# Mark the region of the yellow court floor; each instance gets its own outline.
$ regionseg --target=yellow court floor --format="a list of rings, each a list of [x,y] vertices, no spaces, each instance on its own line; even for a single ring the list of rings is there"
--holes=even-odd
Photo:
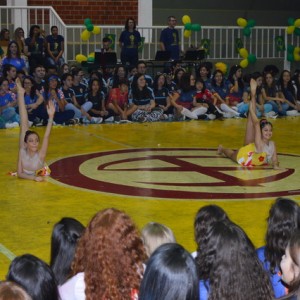
[[[52,171],[51,177],[41,183],[23,180],[10,176],[7,172],[16,170],[19,129],[0,130],[1,158],[0,186],[2,191],[0,201],[0,280],[4,278],[11,260],[14,256],[26,253],[31,253],[49,262],[50,238],[53,225],[63,217],[74,217],[86,225],[90,218],[99,210],[109,207],[114,207],[126,211],[141,229],[148,221],[157,221],[170,227],[174,232],[178,242],[191,251],[196,250],[193,235],[193,220],[198,209],[205,205],[214,203],[224,208],[232,220],[243,227],[257,247],[263,244],[267,217],[270,206],[276,197],[283,196],[299,201],[300,197],[300,119],[291,117],[272,120],[274,127],[273,133],[279,155],[281,170],[276,171],[268,167],[252,168],[242,168],[228,159],[215,155],[218,144],[236,149],[242,146],[246,123],[246,119],[230,119],[222,121],[198,121],[122,124],[78,125],[65,127],[56,125],[52,131],[47,161]],[[42,137],[45,128],[35,129]]]

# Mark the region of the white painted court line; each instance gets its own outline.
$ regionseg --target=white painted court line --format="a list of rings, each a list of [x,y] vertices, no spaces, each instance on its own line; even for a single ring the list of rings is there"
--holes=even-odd
[[[0,253],[3,253],[8,259],[12,261],[12,260],[17,256],[13,253],[3,245],[0,242]]]

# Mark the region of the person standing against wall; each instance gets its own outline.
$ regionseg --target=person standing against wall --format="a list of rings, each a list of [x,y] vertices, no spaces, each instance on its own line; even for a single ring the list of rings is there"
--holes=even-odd
[[[160,49],[163,51],[170,51],[171,55],[171,59],[176,60],[180,59],[179,58],[180,53],[179,40],[179,34],[177,29],[175,29],[176,24],[177,20],[174,16],[169,16],[168,19],[168,27],[162,30],[160,37]]]

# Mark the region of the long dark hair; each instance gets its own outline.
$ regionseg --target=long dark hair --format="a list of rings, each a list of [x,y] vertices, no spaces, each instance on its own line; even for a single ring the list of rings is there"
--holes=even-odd
[[[222,76],[222,81],[220,85],[222,87],[224,86],[225,82],[224,74],[220,69],[219,71],[218,69],[214,71],[212,77],[211,82],[212,86],[216,86],[217,84],[216,85],[216,81],[215,77],[217,73],[220,73]]]
[[[33,300],[59,300],[59,295],[58,290],[55,278],[53,273],[49,266],[45,262],[38,258],[30,254],[26,254],[15,258],[10,265],[9,270],[7,276],[7,280],[15,282],[25,289],[26,292],[31,296]]]
[[[197,270],[195,262],[191,255],[180,245],[175,243],[167,243],[157,248],[148,261],[146,270],[144,274],[140,289],[139,300],[172,300],[176,299],[195,300],[199,299],[198,287],[199,283],[197,274]]]
[[[17,42],[13,40],[14,41],[12,41],[8,44],[7,51],[7,58],[11,58],[11,53],[10,46],[13,44],[15,44],[17,48],[17,57],[20,58],[21,56],[20,48],[18,43]]]
[[[208,205],[199,209],[195,217],[194,224],[194,228],[195,240],[197,244],[197,249],[199,249],[203,243],[203,242],[207,237],[207,233],[208,233],[215,222],[220,221],[229,220],[229,219],[225,211],[220,207],[216,205]]]
[[[152,98],[152,92],[148,89],[147,85],[144,86],[142,90],[141,91],[138,87],[138,83],[137,82],[140,77],[144,76],[143,74],[139,74],[139,73],[134,76],[131,87],[132,87],[132,93],[133,99],[137,100],[138,101],[144,99]]]
[[[299,228],[300,222],[300,212],[299,207],[297,203],[289,199],[280,197],[276,199],[269,212],[268,222],[268,226],[265,239],[266,241],[265,255],[266,259],[270,264],[270,270],[273,275],[276,271],[276,268],[279,268],[281,259],[285,252],[285,248],[286,248],[290,238],[295,230]]]
[[[179,86],[183,93],[184,92],[188,92],[192,90],[195,90],[195,86],[191,86],[190,82],[190,78],[192,75],[191,73],[187,72],[188,73],[184,73],[181,78],[179,84]]]
[[[272,299],[273,292],[269,278],[267,274],[264,270],[256,254],[254,246],[243,230],[237,225],[227,220],[216,222],[208,233],[206,240],[200,248],[196,260],[198,267],[199,275],[200,279],[209,281],[209,300],[230,299],[242,299],[246,300],[261,299]]]
[[[74,255],[77,243],[83,232],[85,227],[78,221],[73,218],[62,218],[59,222],[55,224],[52,232],[51,243],[51,247],[50,266],[56,278],[58,285],[62,285],[66,281],[69,276],[71,272],[71,265]]]
[[[228,77],[228,81],[232,84],[234,84],[234,80],[233,75],[235,75],[236,72],[240,69],[241,69],[243,68],[239,65],[233,65],[230,69]],[[237,79],[239,88],[242,89],[244,88],[244,84],[242,78],[242,77],[238,78]]]

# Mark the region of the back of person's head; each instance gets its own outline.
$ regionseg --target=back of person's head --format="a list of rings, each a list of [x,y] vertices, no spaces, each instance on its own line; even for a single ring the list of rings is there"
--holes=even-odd
[[[34,256],[29,254],[25,254],[14,259],[11,264],[7,276],[7,280],[12,281],[16,283],[26,290],[27,293],[31,296],[33,300],[58,300],[59,298],[57,286],[55,278],[53,273],[49,266],[45,262],[38,258]]]
[[[283,198],[279,197],[281,198],[277,198],[270,208],[268,220],[268,226],[265,241],[266,239],[265,257],[270,263],[270,269],[273,274],[275,271],[276,267],[279,267],[281,259],[285,251],[285,249],[294,231],[299,228],[300,222],[300,212],[298,204],[294,201],[287,198]]]
[[[32,300],[32,298],[27,294],[25,290],[16,284],[16,283],[8,281],[3,281],[5,282],[0,282],[0,300]]]
[[[199,298],[197,269],[195,261],[192,257],[181,245],[174,243],[167,243],[169,244],[164,244],[157,248],[150,258],[148,262],[146,270],[144,274],[140,289],[139,300],[183,300],[181,299],[190,300],[195,300]]]
[[[209,299],[213,300],[226,299],[243,299],[247,300],[260,299],[272,299],[272,289],[269,278],[257,257],[254,246],[243,230],[237,225],[227,220],[214,223],[207,235],[207,239],[200,247],[196,260],[198,267],[200,279],[209,281]]]
[[[71,265],[74,255],[77,243],[82,234],[84,230],[84,226],[80,222],[75,219],[71,218],[62,218],[59,222],[54,225],[52,233],[51,242],[51,249],[50,266],[56,278],[58,285],[62,285],[67,279],[71,272]]]
[[[229,220],[229,219],[225,211],[220,207],[216,205],[207,205],[199,209],[195,217],[194,224],[194,229],[195,239],[198,248],[201,247],[202,241],[206,239],[206,236],[209,231],[214,223],[218,221]]]
[[[146,251],[147,255],[150,257],[155,250],[161,245],[167,243],[176,243],[176,240],[174,235],[171,229],[164,225],[159,223],[153,222],[149,222],[151,223],[146,224],[144,228],[142,230],[142,238]]]
[[[146,256],[142,241],[136,226],[127,214],[113,208],[109,208],[98,212],[89,223],[79,241],[76,249],[75,256],[72,266],[73,275],[84,271],[86,288],[85,293],[87,299],[103,299],[104,295],[106,299],[126,299],[134,289],[138,290],[139,288],[143,266]]]

